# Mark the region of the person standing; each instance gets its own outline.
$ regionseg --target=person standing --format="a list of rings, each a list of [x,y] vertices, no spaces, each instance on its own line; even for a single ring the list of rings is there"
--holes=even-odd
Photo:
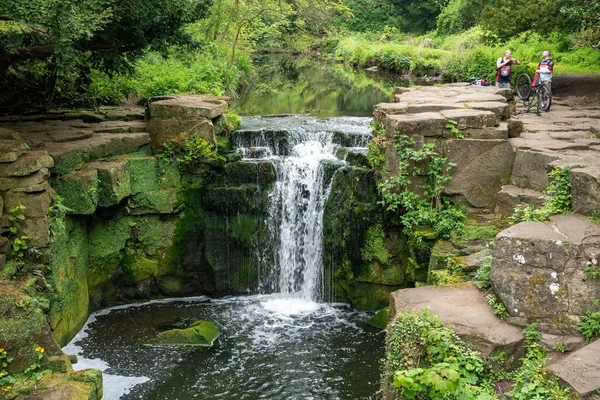
[[[511,58],[511,50],[506,50],[503,57],[499,58],[497,61],[496,87],[500,88],[504,88],[511,89],[511,82],[512,74],[511,69],[512,65],[520,65],[519,60]]]
[[[544,50],[542,54],[543,59],[538,65],[534,79],[534,85],[537,86],[537,84],[544,84],[547,88],[551,97],[551,86],[554,63],[550,57],[550,53],[548,50]],[[549,103],[545,108],[545,112],[549,111],[551,103],[551,99]]]

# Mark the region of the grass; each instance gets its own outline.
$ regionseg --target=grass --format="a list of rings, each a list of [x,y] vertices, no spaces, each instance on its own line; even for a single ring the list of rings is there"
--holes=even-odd
[[[522,65],[514,71],[515,75],[522,70],[532,72],[541,58],[541,51],[549,49],[556,64],[555,70],[557,75],[574,74],[600,74],[600,51],[588,48],[576,48],[576,37],[561,37],[556,35],[546,38],[537,34],[525,32],[505,43],[490,44],[486,39],[483,31],[476,27],[457,35],[439,36],[433,34],[422,36],[414,36],[398,34],[390,38],[371,33],[353,33],[340,36],[335,51],[335,56],[342,61],[359,66],[368,67],[376,65],[391,70],[405,73],[410,72],[417,76],[432,75],[441,75],[447,80],[462,80],[487,74],[491,77],[495,74],[495,62],[507,48],[511,49],[513,56],[521,61]]]

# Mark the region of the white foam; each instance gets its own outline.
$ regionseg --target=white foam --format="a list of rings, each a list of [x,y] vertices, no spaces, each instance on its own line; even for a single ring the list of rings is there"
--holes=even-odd
[[[277,315],[288,316],[303,314],[309,314],[313,313],[319,309],[320,305],[315,302],[299,298],[285,298],[283,297],[279,298],[275,297],[265,301],[261,302],[261,306],[266,310]]]

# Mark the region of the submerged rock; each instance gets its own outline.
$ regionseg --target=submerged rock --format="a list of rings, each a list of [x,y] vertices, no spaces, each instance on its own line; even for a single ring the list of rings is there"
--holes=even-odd
[[[388,321],[388,317],[389,309],[388,307],[384,307],[384,308],[378,311],[368,322],[368,324],[376,328],[381,329],[385,329],[387,325]]]
[[[216,339],[221,335],[218,329],[212,322],[200,320],[191,324],[189,327],[181,329],[172,329],[158,333],[155,339],[150,340],[147,344],[151,345],[180,346],[192,346],[211,347]]]

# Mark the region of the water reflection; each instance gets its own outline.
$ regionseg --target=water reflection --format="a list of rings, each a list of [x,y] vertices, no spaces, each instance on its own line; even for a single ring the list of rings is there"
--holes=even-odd
[[[374,104],[389,101],[394,86],[408,86],[408,81],[403,81],[396,75],[386,74],[382,72],[369,72],[330,62],[317,61],[313,59],[278,55],[269,55],[255,60],[256,72],[254,80],[237,102],[236,107],[241,115],[309,114],[321,117],[346,116],[372,116]]]

